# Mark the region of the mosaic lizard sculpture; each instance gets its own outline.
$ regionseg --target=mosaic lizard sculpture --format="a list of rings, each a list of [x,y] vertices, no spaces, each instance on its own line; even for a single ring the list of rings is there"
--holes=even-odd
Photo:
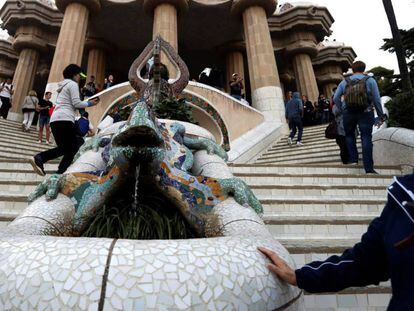
[[[201,175],[193,175],[191,171],[194,162],[193,151],[206,150],[208,154],[214,154],[226,161],[227,155],[223,148],[208,138],[190,138],[185,135],[185,128],[181,123],[161,124],[154,115],[152,107],[166,96],[178,96],[188,83],[188,69],[182,60],[167,42],[159,37],[150,43],[141,55],[134,62],[129,73],[130,82],[142,99],[135,103],[128,121],[119,128],[114,135],[99,137],[90,140],[83,145],[75,159],[75,163],[89,150],[100,151],[101,164],[98,170],[79,172],[68,172],[62,175],[53,175],[43,181],[29,197],[30,203],[44,195],[47,200],[54,200],[60,192],[70,198],[75,204],[75,215],[72,225],[72,235],[80,235],[88,224],[88,219],[94,215],[114,193],[121,190],[129,176],[135,173],[136,167],[140,167],[140,174],[163,194],[170,199],[200,236],[213,236],[215,231],[207,226],[211,222],[212,209],[221,202],[232,196],[238,204],[252,207],[258,214],[263,212],[260,202],[244,182],[237,178],[214,178]],[[170,84],[165,76],[165,69],[159,60],[162,49],[166,53],[169,59],[177,64],[179,70],[178,78]],[[141,78],[140,72],[150,56],[154,56],[154,63],[148,82]]]

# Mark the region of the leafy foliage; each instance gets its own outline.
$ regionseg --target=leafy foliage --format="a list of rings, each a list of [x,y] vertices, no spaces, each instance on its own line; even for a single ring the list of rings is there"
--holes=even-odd
[[[389,122],[389,126],[396,127],[401,127],[410,129],[414,129],[414,124],[413,120],[414,116],[414,90],[412,90],[407,92],[398,94],[394,99],[386,104],[387,109],[388,108],[390,116]]]
[[[124,189],[107,204],[103,206],[93,218],[89,219],[90,224],[83,236],[88,237],[99,237],[129,239],[183,239],[196,237],[188,224],[175,207],[171,204],[161,195],[148,189],[139,189],[138,193],[139,199],[139,203],[137,207],[133,205],[134,199],[133,194],[135,189],[131,186],[130,189]],[[133,181],[127,184],[134,185]]]
[[[403,46],[405,49],[406,58],[410,58],[414,53],[414,28],[412,28],[408,30],[399,30],[401,35]],[[383,39],[384,43],[381,49],[385,51],[389,51],[390,53],[394,53],[395,51],[395,46],[394,41],[391,37],[390,39]]]
[[[192,115],[192,111],[191,109],[184,99],[165,98],[164,100],[154,106],[154,110],[158,118],[165,119],[169,119],[187,122],[191,123],[196,124],[196,123]]]
[[[379,66],[375,67],[368,71],[373,74],[377,81],[381,96],[388,96],[393,97],[400,93],[401,87],[401,81],[398,75],[394,75],[394,70],[392,70]]]

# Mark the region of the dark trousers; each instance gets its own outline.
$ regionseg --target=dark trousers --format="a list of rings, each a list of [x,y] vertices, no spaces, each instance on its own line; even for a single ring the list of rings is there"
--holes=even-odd
[[[57,173],[62,175],[71,164],[75,155],[83,143],[83,139],[80,139],[77,134],[77,129],[74,123],[69,121],[57,121],[50,123],[51,130],[55,140],[57,147],[40,153],[38,155],[43,163],[45,163],[49,161],[57,158],[63,155],[63,157],[59,165]]]
[[[347,164],[349,161],[349,154],[347,145],[346,141],[346,137],[342,135],[337,135],[336,140],[336,142],[340,149],[340,156],[343,164]]]
[[[303,130],[303,125],[301,117],[297,116],[299,117],[296,117],[289,119],[289,127],[291,130],[290,136],[288,136],[292,139],[294,138],[298,130],[298,136],[297,141],[301,141],[302,140]]]
[[[322,111],[321,119],[321,123],[323,124],[325,123],[329,123],[330,114],[329,110],[327,111]]]
[[[4,118],[5,119],[7,119],[8,114],[9,110],[11,107],[10,98],[4,97],[0,97],[0,99],[2,103],[0,110],[0,116]]]
[[[345,132],[346,132],[346,140],[350,158],[348,162],[354,163],[358,162],[358,152],[356,144],[356,137],[355,132],[357,125],[360,132],[362,143],[363,162],[365,171],[368,172],[372,171],[374,169],[373,156],[372,131],[373,126],[375,122],[374,113],[372,112],[353,112],[345,111],[343,116]]]

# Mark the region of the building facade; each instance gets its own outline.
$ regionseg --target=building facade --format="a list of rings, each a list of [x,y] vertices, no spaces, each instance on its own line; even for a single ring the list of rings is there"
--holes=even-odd
[[[239,73],[246,81],[246,96],[255,108],[264,113],[267,118],[284,123],[284,92],[297,90],[308,96],[311,101],[316,101],[319,94],[330,96],[333,89],[356,56],[352,48],[341,44],[326,43],[323,39],[331,34],[331,27],[334,21],[327,8],[311,4],[277,6],[275,0],[58,0],[54,3],[34,0],[7,0],[0,12],[4,27],[12,37],[7,40],[0,41],[0,78],[12,76],[15,89],[11,118],[18,119],[21,109],[21,103],[31,88],[42,94],[47,89],[54,90],[57,82],[61,80],[64,67],[70,63],[77,63],[87,70],[88,76],[95,75],[97,85],[102,87],[105,75],[114,74],[116,83],[126,81],[128,69],[135,58],[152,38],[159,34],[177,50],[189,67],[192,79],[197,79],[203,68],[210,67],[224,74],[220,87],[227,90],[232,73]]]

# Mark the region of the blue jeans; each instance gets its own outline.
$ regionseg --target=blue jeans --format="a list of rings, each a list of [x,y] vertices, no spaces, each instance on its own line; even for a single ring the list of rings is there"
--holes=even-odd
[[[362,143],[363,162],[365,171],[368,172],[373,171],[374,168],[373,157],[372,130],[375,120],[373,112],[351,112],[345,111],[343,116],[344,126],[349,154],[349,163],[358,163],[358,149],[357,151],[355,132],[357,126],[359,127]]]
[[[302,120],[300,116],[296,117],[294,117],[289,119],[289,127],[291,130],[290,136],[289,136],[292,140],[295,136],[298,129],[298,136],[297,140],[299,143],[302,139],[303,131],[303,125]]]
[[[322,124],[327,123],[329,123],[330,116],[330,112],[328,111],[322,111],[321,122]]]

